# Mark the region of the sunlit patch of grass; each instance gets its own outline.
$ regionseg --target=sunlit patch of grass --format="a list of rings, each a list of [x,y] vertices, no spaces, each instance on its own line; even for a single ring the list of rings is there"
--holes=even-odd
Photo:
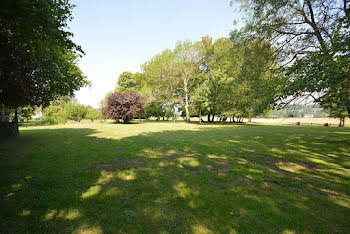
[[[208,154],[207,157],[213,159],[227,159],[227,156],[219,156],[211,154]]]
[[[186,185],[187,184],[183,182],[179,182],[173,186],[174,189],[180,197],[185,198],[186,198],[193,195],[197,195],[199,193],[196,191],[194,191]]]
[[[200,164],[197,159],[190,157],[179,157],[178,160],[183,166],[188,167],[198,167]]]
[[[293,230],[285,230],[281,233],[284,234],[294,234],[297,232]]]
[[[109,182],[115,177],[114,173],[103,170],[102,172],[101,170],[101,175],[97,181],[97,182],[95,183],[100,184],[102,185],[107,183]]]
[[[57,213],[57,210],[55,209],[53,209],[51,210],[45,214],[44,220],[47,221],[54,219]]]
[[[68,210],[64,210],[59,212],[57,216],[57,217],[66,219],[71,220],[73,220],[78,218],[82,215],[81,214],[78,210],[74,210],[70,209]]]
[[[291,162],[283,163],[285,162],[280,162],[277,164],[280,169],[295,173],[300,173],[300,171],[304,170],[307,168],[303,166],[296,163]]]
[[[91,226],[87,224],[83,224],[81,225],[80,226],[80,227],[73,231],[73,234],[77,234],[81,233],[88,234],[101,234],[103,233],[103,229],[101,227],[97,226]]]
[[[13,184],[10,186],[14,189],[19,189],[24,185],[22,184]]]
[[[113,188],[109,188],[106,192],[105,195],[108,196],[116,196],[122,194],[122,191],[115,187],[111,187]]]
[[[25,210],[27,209],[24,210],[18,215],[23,216],[27,216],[31,214],[31,211],[29,210]]]
[[[89,198],[98,194],[99,194],[102,189],[102,186],[100,185],[93,185],[95,186],[91,186],[86,192],[82,193],[81,198],[85,199],[88,198]]]
[[[12,193],[9,193],[4,197],[8,198],[14,196],[15,194],[11,192]]]
[[[208,229],[208,228],[203,225],[199,224],[195,224],[193,225],[192,226],[192,233],[205,234],[209,234],[214,233],[214,232]]]
[[[128,181],[131,180],[135,180],[136,178],[136,174],[134,170],[132,169],[133,170],[129,170],[119,171],[117,174],[117,176],[119,179]]]

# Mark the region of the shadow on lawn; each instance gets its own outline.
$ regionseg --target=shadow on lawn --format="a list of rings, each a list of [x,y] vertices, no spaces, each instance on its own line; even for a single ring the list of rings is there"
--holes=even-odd
[[[44,129],[26,130],[31,136],[30,144],[14,150],[8,149],[28,140],[27,135],[0,145],[1,175],[3,179],[1,183],[0,217],[2,221],[0,227],[3,232],[94,232],[98,233],[133,232],[191,232],[195,233],[216,232],[283,232],[287,231],[308,232],[345,232],[349,230],[350,204],[349,178],[350,158],[348,134],[344,134],[307,128],[307,132],[292,127],[270,126],[271,131],[255,126],[238,126],[225,128],[204,128],[197,131],[181,130],[156,132],[123,138],[119,140],[96,137],[97,131],[89,128],[48,130]],[[253,133],[243,131],[247,128],[255,128]]]

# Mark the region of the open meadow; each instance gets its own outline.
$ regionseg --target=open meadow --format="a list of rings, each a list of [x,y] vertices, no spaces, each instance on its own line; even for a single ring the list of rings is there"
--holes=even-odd
[[[25,232],[42,233],[139,233],[143,232],[162,233],[246,233],[259,232],[282,233],[347,233],[350,229],[350,128],[310,126],[249,125],[202,125],[179,122],[148,122],[140,123],[136,121],[132,124],[94,123],[70,124],[54,126],[43,126],[21,127],[19,136],[0,143],[0,232],[7,233]]]

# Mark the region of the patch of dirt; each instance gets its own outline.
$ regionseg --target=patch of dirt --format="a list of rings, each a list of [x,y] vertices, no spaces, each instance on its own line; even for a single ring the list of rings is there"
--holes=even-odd
[[[162,153],[162,156],[166,156],[169,157],[175,155],[175,152],[170,151],[166,151],[168,152]]]
[[[93,136],[89,138],[90,140],[100,143],[104,144],[106,141],[104,138],[100,138],[95,136]]]
[[[310,162],[304,162],[301,164],[304,164],[306,168],[310,171],[321,172],[323,172],[323,170],[318,168],[316,168],[315,164]]]
[[[222,182],[214,182],[215,188],[216,186],[219,191],[224,191],[228,189],[228,183]]]
[[[103,162],[93,167],[95,170],[99,170],[114,171],[118,168],[118,169],[121,168],[123,169],[128,168],[133,168],[137,169],[138,168],[143,167],[146,165],[146,161],[139,159],[132,159],[124,158],[120,158],[109,162]]]
[[[112,150],[113,152],[118,153],[126,152],[127,150],[128,149],[120,148],[116,148]]]
[[[241,162],[242,160],[246,160],[242,162],[248,163],[247,162],[247,160],[251,162],[249,163],[254,163],[263,166],[269,166],[269,167],[273,165],[279,161],[281,160],[278,158],[266,155],[256,154],[244,154],[241,156],[245,156],[246,158],[247,159],[240,158]],[[250,159],[255,159],[253,160],[248,160]]]
[[[283,187],[279,184],[274,182],[267,182],[265,181],[263,182],[264,186],[269,187],[276,187],[274,188],[279,187]]]
[[[215,162],[217,163],[215,164],[223,165],[227,165],[227,161],[220,160]]]

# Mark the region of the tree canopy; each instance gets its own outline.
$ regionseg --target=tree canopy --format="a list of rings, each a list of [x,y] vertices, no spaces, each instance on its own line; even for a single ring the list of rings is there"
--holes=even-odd
[[[278,103],[283,105],[299,101],[320,103],[322,107],[340,113],[347,112],[350,117],[350,78],[349,60],[350,30],[349,26],[350,20],[350,2],[346,0],[285,0],[281,1],[269,0],[237,0],[248,14],[244,32],[248,38],[259,37],[269,41],[273,44],[275,53],[278,58],[280,67],[279,72],[284,81],[280,87],[280,91],[277,97]]]
[[[137,92],[145,98],[145,116],[154,115],[159,120],[162,115],[176,119],[176,111],[182,111],[186,121],[190,120],[190,115],[219,115],[226,119],[230,117],[241,119],[256,116],[271,108],[274,100],[276,77],[267,69],[276,63],[271,44],[264,40],[246,40],[240,32],[230,38],[220,38],[215,41],[209,36],[203,37],[201,41],[179,41],[173,50],[167,49],[156,55],[142,66],[142,72],[133,74],[129,72],[124,72],[119,76],[116,91],[123,92],[129,90]]]
[[[72,41],[73,34],[67,30],[67,24],[72,18],[71,10],[74,6],[67,1],[43,0],[30,1],[22,0],[4,0],[0,4],[0,106],[12,109],[20,107],[29,106],[49,105],[50,101],[54,100],[62,96],[72,95],[74,91],[89,83],[76,64],[79,57],[84,54],[81,48]]]

